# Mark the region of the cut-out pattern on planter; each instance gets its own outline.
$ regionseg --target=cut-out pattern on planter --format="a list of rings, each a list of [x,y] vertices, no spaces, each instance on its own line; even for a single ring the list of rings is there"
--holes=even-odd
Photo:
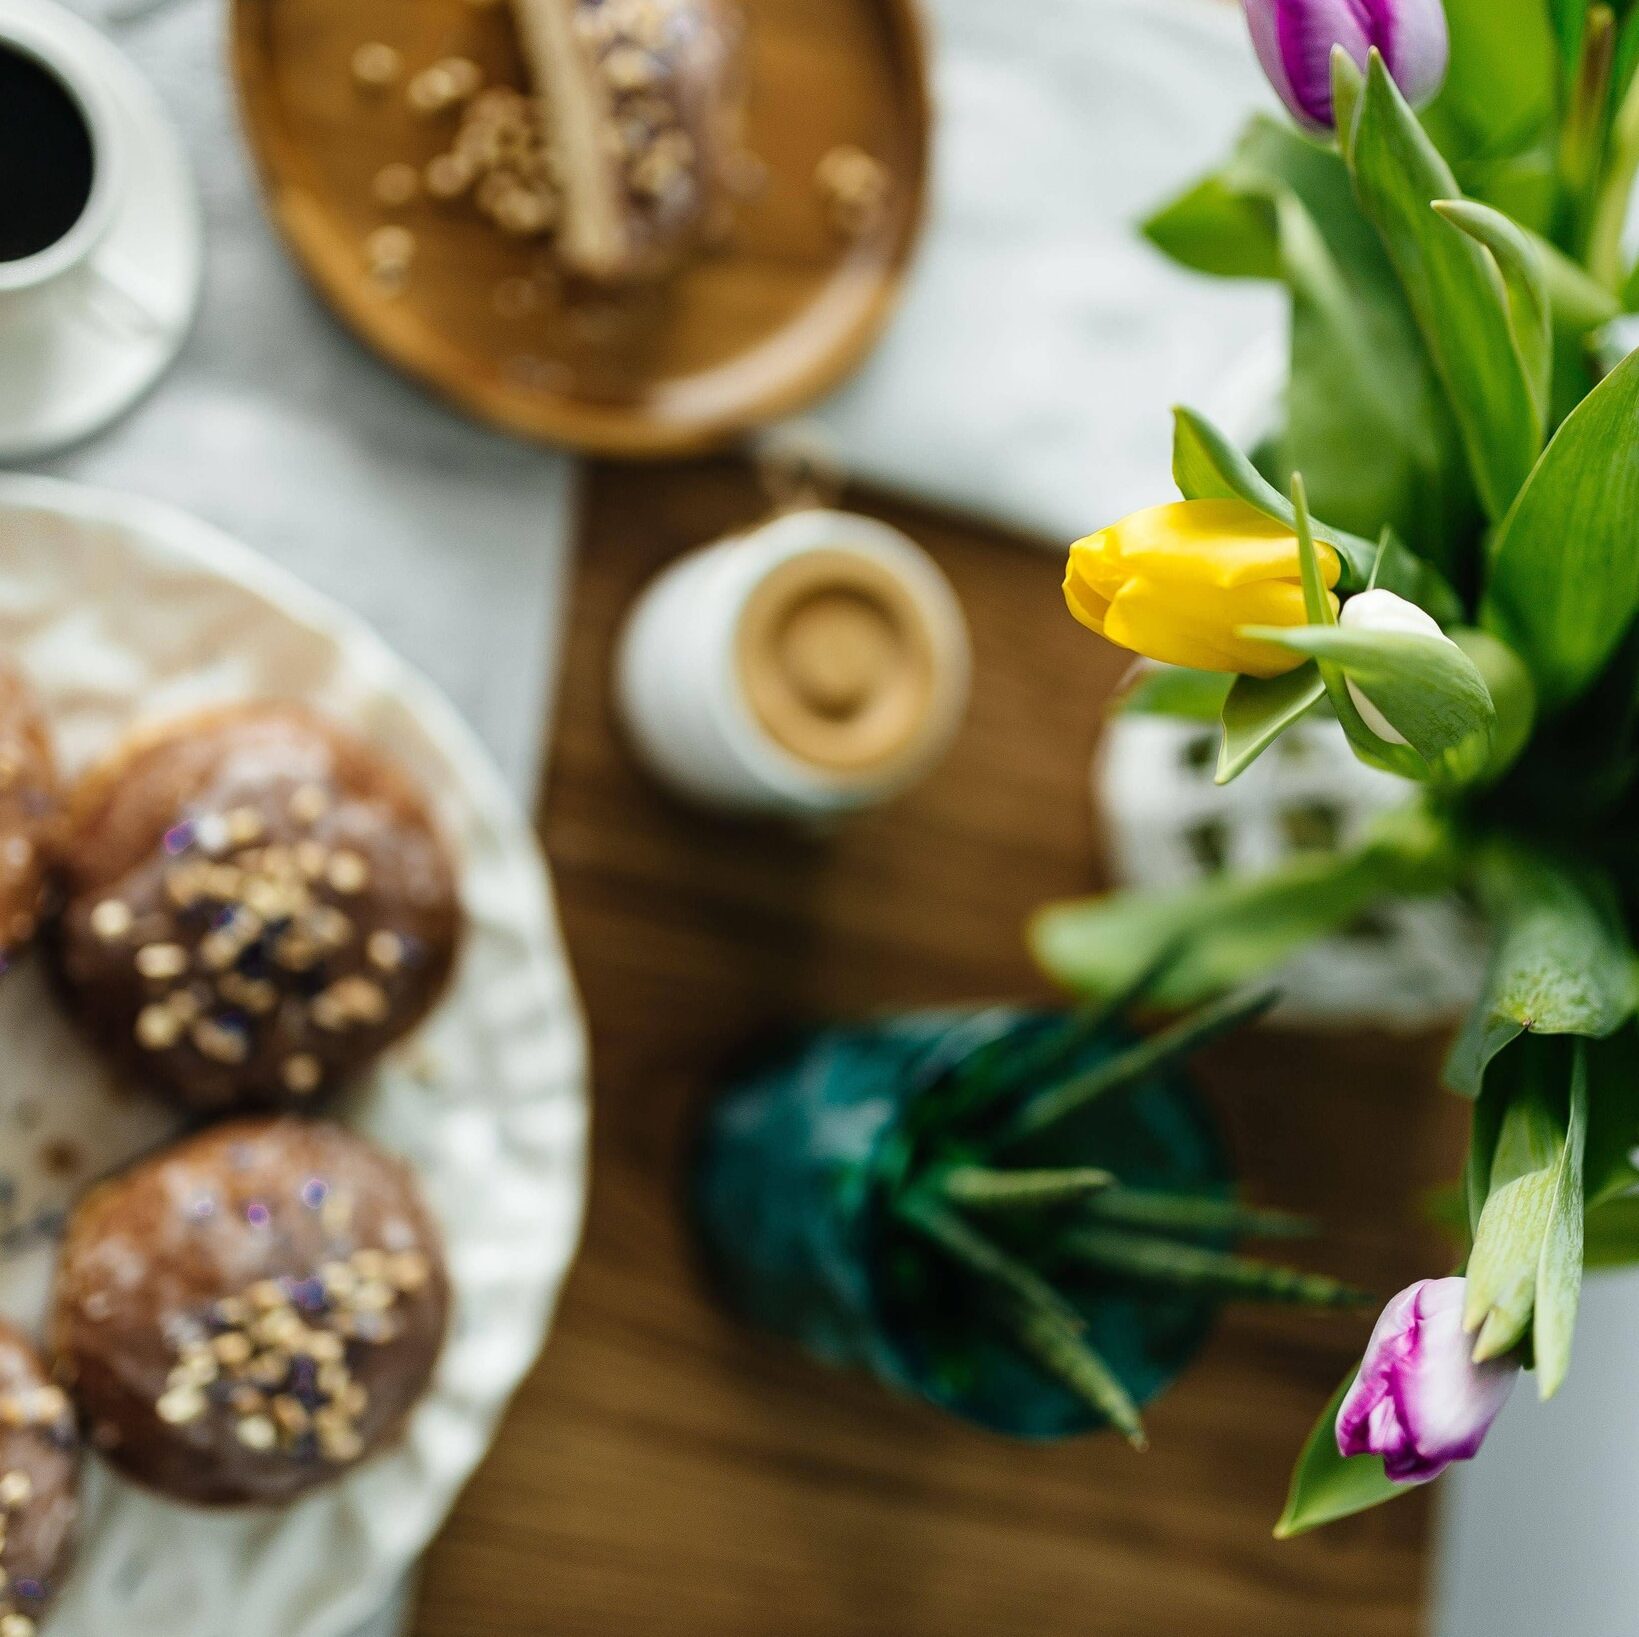
[[[1414,793],[1403,780],[1367,767],[1355,758],[1335,723],[1319,717],[1298,723],[1236,780],[1222,787],[1213,782],[1218,749],[1216,725],[1132,712],[1111,717],[1093,768],[1093,795],[1116,884],[1150,889],[1177,887],[1221,871],[1255,874],[1269,870],[1296,852],[1353,845],[1379,812],[1404,804]],[[1475,999],[1487,954],[1477,918],[1456,898],[1385,903],[1341,933],[1304,949],[1275,976],[1284,994],[1276,1017],[1288,1022],[1333,1027],[1377,1026],[1409,1032],[1459,1019]]]

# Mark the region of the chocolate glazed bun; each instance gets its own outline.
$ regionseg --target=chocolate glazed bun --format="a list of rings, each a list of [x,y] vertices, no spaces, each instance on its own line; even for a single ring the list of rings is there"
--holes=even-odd
[[[42,714],[30,687],[14,672],[0,668],[0,965],[33,937],[41,914],[52,830],[56,816],[56,783],[52,753]]]
[[[556,156],[563,194],[558,252],[569,269],[597,282],[618,283],[661,277],[699,243],[726,204],[725,171],[738,146],[742,111],[739,16],[720,0],[513,0],[522,40],[536,88],[544,99],[550,148]]]
[[[77,1511],[76,1491],[80,1445],[67,1395],[48,1379],[43,1363],[31,1344],[13,1328],[0,1322],[0,1637],[33,1637],[37,1623],[57,1591],[72,1558]]]
[[[336,1477],[393,1439],[427,1386],[445,1338],[450,1297],[439,1239],[404,1167],[340,1126],[286,1117],[236,1121],[208,1129],[92,1190],[69,1221],[54,1297],[49,1337],[60,1377],[75,1395],[90,1443],[132,1479],[177,1500],[203,1505],[280,1505]]]
[[[61,853],[63,904],[51,944],[69,1002],[97,1040],[146,1081],[191,1110],[209,1114],[311,1103],[344,1077],[364,1067],[424,1018],[447,984],[459,938],[460,916],[451,859],[423,800],[392,764],[335,725],[290,705],[248,705],[171,723],[128,747],[87,779],[72,800]]]

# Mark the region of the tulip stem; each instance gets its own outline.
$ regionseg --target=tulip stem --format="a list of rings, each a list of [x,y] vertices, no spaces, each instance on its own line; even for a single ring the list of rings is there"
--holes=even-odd
[[[1598,189],[1588,243],[1587,264],[1591,274],[1602,286],[1620,295],[1624,283],[1622,238],[1635,181],[1639,173],[1639,75],[1628,87],[1613,122],[1606,169]]]
[[[1588,11],[1581,50],[1562,127],[1558,163],[1559,175],[1565,198],[1570,241],[1581,255],[1588,254],[1594,211],[1594,196],[1599,182],[1606,137],[1607,106],[1615,54],[1616,34],[1614,14],[1608,4],[1594,4]]]

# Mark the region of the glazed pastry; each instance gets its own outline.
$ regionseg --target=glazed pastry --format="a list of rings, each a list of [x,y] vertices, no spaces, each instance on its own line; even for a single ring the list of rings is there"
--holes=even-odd
[[[0,668],[0,965],[33,937],[41,912],[51,830],[56,814],[56,783],[49,739],[38,704],[26,683],[14,673]]]
[[[571,270],[598,281],[621,282],[661,276],[697,245],[723,204],[725,161],[737,146],[740,109],[738,16],[718,0],[513,0],[535,87],[544,97],[548,130],[562,191],[558,254]]]
[[[60,1586],[72,1556],[77,1515],[76,1488],[79,1463],[79,1441],[68,1396],[49,1379],[40,1357],[20,1332],[0,1322],[0,1637],[33,1637],[38,1622]]]
[[[79,1405],[88,1440],[129,1477],[172,1498],[201,1505],[281,1504],[333,1479],[396,1437],[431,1377],[445,1336],[450,1296],[439,1239],[404,1167],[340,1126],[283,1117],[232,1122],[209,1129],[93,1189],[70,1219],[54,1294],[50,1338],[59,1374]]]
[[[333,724],[290,705],[246,705],[170,724],[129,745],[87,779],[71,798],[61,853],[63,903],[51,944],[69,1002],[96,1038],[143,1079],[191,1110],[208,1113],[310,1104],[420,1022],[445,988],[458,942],[460,923],[453,866],[424,801],[389,760]]]

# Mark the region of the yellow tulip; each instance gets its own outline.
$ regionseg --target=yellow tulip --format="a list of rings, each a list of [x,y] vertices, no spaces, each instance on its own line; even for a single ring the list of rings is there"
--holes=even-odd
[[[1073,545],[1063,590],[1071,612],[1083,624],[1117,644],[1158,661],[1198,669],[1273,678],[1304,663],[1303,655],[1237,634],[1244,626],[1300,626],[1308,623],[1302,588],[1298,541],[1292,529],[1239,500],[1181,501],[1143,510]],[[1325,585],[1336,585],[1341,567],[1332,546],[1315,542]]]

